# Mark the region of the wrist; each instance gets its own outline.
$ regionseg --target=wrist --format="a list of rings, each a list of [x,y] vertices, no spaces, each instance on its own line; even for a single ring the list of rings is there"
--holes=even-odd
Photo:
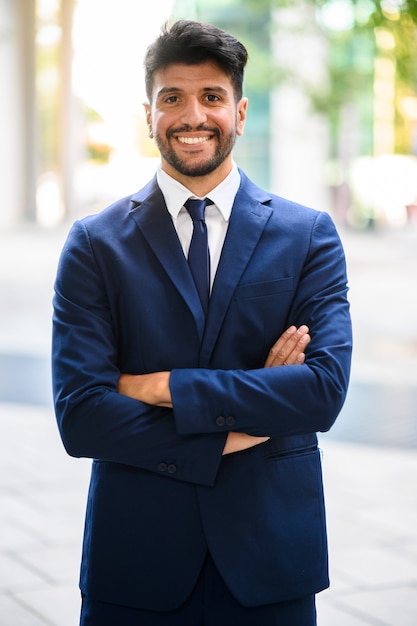
[[[163,371],[155,374],[156,378],[156,382],[155,389],[156,396],[154,404],[161,406],[165,406],[172,407],[172,402],[169,384],[170,376],[170,371]]]

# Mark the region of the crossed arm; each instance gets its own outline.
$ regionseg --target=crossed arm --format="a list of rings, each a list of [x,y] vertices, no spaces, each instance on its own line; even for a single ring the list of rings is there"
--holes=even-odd
[[[117,388],[121,394],[151,405],[173,408],[169,384],[170,378],[170,371],[164,371],[141,375],[121,374]],[[292,326],[286,330],[271,348],[265,363],[263,367],[275,367],[285,365],[292,365],[303,364],[305,359],[305,349],[310,341],[309,328],[303,325],[298,328]],[[229,432],[223,452],[223,455],[243,450],[267,441],[269,437],[257,437],[243,433]]]

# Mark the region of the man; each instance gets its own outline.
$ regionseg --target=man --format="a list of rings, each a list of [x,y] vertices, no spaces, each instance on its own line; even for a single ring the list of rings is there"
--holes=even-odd
[[[211,25],[182,20],[163,32],[148,49],[145,61],[148,102],[145,106],[148,125],[161,153],[161,165],[155,177],[143,190],[74,225],[63,250],[56,283],[53,352],[54,390],[57,419],[65,447],[72,456],[94,458],[88,501],[81,572],[82,626],[264,626],[310,626],[315,624],[315,594],[328,586],[326,535],[320,461],[316,432],[330,429],[342,406],[348,384],[351,338],[344,253],[329,215],[303,207],[258,189],[236,166],[231,158],[236,136],[243,134],[248,104],[241,91],[247,50],[234,37]],[[193,227],[189,199],[208,198],[204,223],[200,215]],[[207,255],[206,228],[210,255],[210,278],[204,266]]]

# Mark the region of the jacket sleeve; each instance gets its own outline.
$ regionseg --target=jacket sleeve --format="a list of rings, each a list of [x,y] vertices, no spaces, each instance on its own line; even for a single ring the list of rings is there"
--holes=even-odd
[[[53,322],[52,362],[54,405],[60,433],[66,450],[71,456],[86,457],[130,465],[172,478],[205,485],[214,483],[227,434],[221,433],[214,437],[201,434],[178,434],[171,410],[151,406],[118,394],[117,387],[119,377],[117,333],[111,313],[102,270],[96,262],[87,230],[80,221],[73,226],[61,255],[55,287]]]
[[[346,269],[343,248],[332,221],[326,213],[319,213],[312,230],[310,244],[288,317],[288,324],[308,324],[312,340],[308,347],[305,365],[244,370],[198,369],[172,371],[170,381],[177,430],[182,434],[236,431],[261,436],[288,436],[329,430],[343,405],[347,390],[350,370],[351,348],[351,326],[347,293]]]

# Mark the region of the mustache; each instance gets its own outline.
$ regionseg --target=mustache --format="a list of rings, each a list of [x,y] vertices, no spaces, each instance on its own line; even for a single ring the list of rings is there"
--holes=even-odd
[[[167,130],[166,135],[169,140],[174,134],[177,134],[191,132],[207,132],[215,135],[218,139],[220,136],[220,131],[216,128],[211,128],[207,126],[203,125],[199,125],[198,127],[194,128],[185,124],[184,126],[172,129]]]

